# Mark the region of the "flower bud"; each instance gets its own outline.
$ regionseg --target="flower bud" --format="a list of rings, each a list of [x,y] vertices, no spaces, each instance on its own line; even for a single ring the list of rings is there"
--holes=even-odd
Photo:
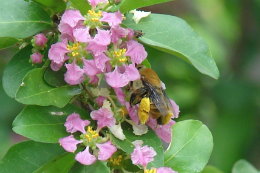
[[[42,49],[43,49],[47,41],[47,40],[46,36],[42,33],[35,35],[33,41],[33,46],[38,47]]]
[[[31,61],[34,65],[35,64],[41,64],[42,62],[43,55],[38,52],[33,53],[31,56],[30,55]]]

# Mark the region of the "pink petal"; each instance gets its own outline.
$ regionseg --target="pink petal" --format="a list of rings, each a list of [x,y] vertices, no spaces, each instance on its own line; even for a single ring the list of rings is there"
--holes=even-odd
[[[139,106],[137,105],[133,105],[135,106],[131,107],[129,102],[125,102],[125,105],[127,110],[130,117],[133,121],[134,122],[137,124],[139,124],[139,120],[138,113]]]
[[[96,76],[94,75],[102,73],[102,71],[96,67],[95,61],[92,59],[93,60],[89,60],[83,59],[84,67],[83,66],[84,73],[88,76]]]
[[[82,164],[85,165],[91,165],[96,162],[96,157],[94,155],[90,154],[89,150],[89,146],[87,146],[84,151],[80,152],[76,154],[75,159],[76,160]]]
[[[157,169],[157,173],[179,173],[177,171],[173,171],[171,168],[167,167],[161,167]]]
[[[111,59],[103,53],[99,54],[101,55],[95,56],[94,55],[94,60],[97,68],[101,70],[99,71],[105,72],[106,62],[107,62]]]
[[[99,148],[98,159],[104,161],[110,158],[113,154],[113,153],[117,151],[117,147],[112,144],[111,141],[108,141],[108,142],[101,144],[97,144],[95,145]]]
[[[85,19],[81,14],[79,10],[75,10],[69,9],[70,10],[66,10],[62,16],[60,23],[65,23],[72,27],[75,27],[78,23],[81,20],[85,20]]]
[[[82,120],[80,117],[80,115],[76,113],[73,113],[68,116],[64,125],[66,127],[66,131],[72,133],[76,133],[74,132],[79,131],[83,133],[84,134],[86,133],[85,128],[86,125],[87,127],[90,123],[90,121],[86,120]]]
[[[89,84],[91,84],[98,85],[99,79],[95,74],[94,76],[90,76]]]
[[[172,118],[178,118],[180,110],[179,112],[179,106],[175,103],[176,102],[171,99],[169,99],[173,107],[174,114],[173,114]]]
[[[66,23],[60,23],[58,26],[58,30],[63,34],[68,34],[70,36],[74,35],[73,34],[73,27],[72,27]]]
[[[101,30],[97,28],[98,33],[95,35],[94,40],[97,44],[106,46],[110,44],[111,41],[110,32],[105,30]]]
[[[107,22],[111,27],[115,27],[122,23],[123,18],[121,13],[118,9],[118,11],[113,13],[108,13],[103,11],[102,14],[103,17],[99,20],[102,22]]]
[[[118,44],[117,43],[119,39],[119,38],[123,38],[127,36],[129,32],[129,30],[119,26],[115,26],[117,27],[113,27],[110,29],[111,35],[111,40],[114,44]]]
[[[131,159],[133,164],[137,165],[138,164],[143,165],[141,166],[146,167],[148,163],[154,160],[153,158],[156,154],[155,150],[151,147],[149,147],[146,145],[142,147],[140,145],[136,145],[134,150],[132,154],[131,155]]]
[[[109,1],[105,0],[88,0],[88,2],[92,5],[90,6],[95,7],[98,3],[103,2],[105,3]]]
[[[114,117],[113,116],[113,112],[112,112],[106,108],[101,108],[98,110],[92,111],[90,114],[90,115],[93,120],[97,120],[97,124],[99,129],[100,129],[106,126],[109,127],[113,126],[114,124],[115,126],[116,121]]]
[[[106,50],[107,52],[107,46],[105,45],[101,45],[94,41],[92,41],[87,45],[86,50],[91,53],[95,55],[93,56],[97,56],[105,52]]]
[[[78,42],[84,42],[86,43],[91,41],[91,37],[89,33],[89,27],[85,28],[75,28],[73,31],[73,35]]]
[[[80,67],[75,64],[75,58],[74,61],[70,64],[65,64],[66,68],[67,68],[67,72],[64,75],[64,79],[67,83],[71,85],[75,85],[79,84],[84,81],[85,78],[83,74],[84,74],[84,70],[80,68]]]
[[[132,81],[139,79],[140,79],[140,74],[138,70],[137,69],[134,64],[129,64],[131,65],[126,66],[128,65],[124,65],[125,69],[125,73],[124,73],[129,80]]]
[[[105,76],[106,81],[111,87],[116,88],[123,87],[127,85],[129,81],[129,79],[124,75],[119,73],[117,69],[117,66],[113,72],[106,73]]]
[[[41,64],[42,62],[43,55],[38,52],[33,53],[30,57],[31,59],[33,64]]]
[[[77,144],[82,143],[82,141],[79,141],[74,138],[73,135],[70,135],[70,136],[62,138],[59,139],[60,146],[61,144],[62,146],[66,151],[71,152],[75,152],[77,148]]]
[[[142,61],[147,57],[147,53],[144,48],[143,45],[134,40],[131,40],[127,42],[127,50],[125,54],[126,56],[130,56],[132,62],[136,64],[141,64]]]
[[[117,97],[117,99],[121,105],[124,105],[125,101],[125,95],[122,89],[123,88],[113,88]]]
[[[65,54],[70,52],[67,48],[67,41],[66,39],[61,42],[56,43],[51,45],[51,49],[50,47],[48,54],[49,59],[53,61],[58,64],[63,63],[65,59]]]

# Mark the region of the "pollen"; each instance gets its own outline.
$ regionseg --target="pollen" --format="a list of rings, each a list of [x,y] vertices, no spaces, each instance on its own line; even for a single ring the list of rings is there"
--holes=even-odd
[[[150,99],[148,97],[144,97],[141,101],[139,107],[138,113],[139,119],[142,124],[144,124],[148,121],[149,117],[148,112],[149,114],[150,108]]]
[[[70,50],[73,57],[74,57],[79,55],[79,52],[78,52],[80,44],[79,43],[75,43],[71,46],[72,45],[67,45],[67,50]]]
[[[89,20],[93,21],[98,22],[99,20],[102,16],[102,11],[100,11],[96,12],[92,10],[88,10],[88,14],[90,15],[91,19]]]
[[[88,140],[89,142],[93,139],[99,137],[99,134],[94,130],[92,130],[92,127],[88,126],[87,133],[86,132],[85,136]]]
[[[144,173],[157,173],[157,169],[155,168],[150,170],[145,170]]]
[[[112,156],[109,160],[113,165],[114,166],[118,165],[119,166],[123,158],[122,155],[117,156],[119,157],[114,157],[113,159]]]
[[[116,51],[113,52],[116,58],[118,58],[118,61],[121,62],[126,62],[128,60],[127,57],[124,56],[124,55],[126,51],[126,49],[118,49],[120,50]]]

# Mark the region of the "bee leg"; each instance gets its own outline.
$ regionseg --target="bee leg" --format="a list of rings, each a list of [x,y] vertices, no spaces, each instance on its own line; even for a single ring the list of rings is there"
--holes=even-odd
[[[132,94],[130,98],[130,105],[135,105],[139,103],[140,103],[140,102],[145,96],[146,94],[147,96],[147,89],[145,88],[141,88],[137,90],[133,93]]]
[[[157,120],[157,123],[161,125],[165,125],[169,123],[171,118],[173,114],[172,112],[168,111],[167,115],[159,117]]]
[[[141,101],[139,106],[138,113],[139,119],[142,124],[144,124],[148,121],[149,117],[148,112],[149,114],[150,108],[150,101],[149,97],[144,97]]]

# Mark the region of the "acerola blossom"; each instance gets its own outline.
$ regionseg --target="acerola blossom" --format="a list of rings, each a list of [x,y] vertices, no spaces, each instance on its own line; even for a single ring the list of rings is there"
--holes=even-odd
[[[91,165],[96,162],[97,159],[96,158],[94,155],[90,154],[89,150],[89,146],[87,146],[84,151],[82,151],[76,154],[75,159],[76,160],[82,164],[85,165]]]
[[[106,61],[107,63],[110,59],[106,54],[102,53],[100,55],[96,56],[94,56],[94,60],[97,68],[101,70],[103,72],[105,72],[106,68],[105,69],[106,65]]]
[[[116,27],[112,27],[110,30],[111,34],[111,40],[115,45],[116,43],[117,45],[119,38],[123,38],[129,35],[130,30],[127,29],[119,26],[114,26]]]
[[[76,66],[75,60],[74,58],[74,60],[71,64],[67,64],[65,65],[67,69],[67,71],[64,75],[64,79],[67,83],[71,85],[75,85],[79,84],[84,81],[85,78],[83,74],[84,74],[84,70],[82,69],[77,65]]]
[[[81,14],[79,10],[75,10],[69,9],[65,11],[62,16],[60,23],[64,23],[69,25],[69,26],[73,28],[74,27],[77,25],[80,20],[85,20],[85,19]]]
[[[94,75],[102,73],[102,71],[96,67],[95,59],[94,61],[93,59],[89,60],[83,59],[84,66],[83,67],[84,73],[88,76],[94,76]]]
[[[50,49],[48,53],[48,55],[49,59],[53,61],[53,62],[57,64],[64,63],[64,62],[67,58],[66,52],[67,53],[68,53],[71,51],[67,49],[67,39],[63,40],[62,42],[58,42],[54,44],[52,44]]]
[[[73,35],[78,42],[82,42],[87,43],[91,41],[91,37],[89,33],[89,27],[85,27],[87,28],[75,28],[73,31]]]
[[[127,85],[129,81],[129,80],[125,75],[118,72],[117,67],[116,67],[113,72],[106,73],[105,75],[105,79],[106,81],[111,87],[116,88],[123,87]]]
[[[95,145],[99,148],[98,159],[104,161],[110,158],[113,154],[113,153],[117,151],[116,145],[115,147],[111,142],[112,141],[108,141],[108,142],[101,144],[97,144]]]
[[[123,18],[121,13],[118,9],[118,11],[113,13],[108,13],[103,11],[102,14],[103,18],[100,19],[101,22],[106,22],[110,25],[108,26],[115,27],[122,23]]]
[[[173,112],[174,110],[173,114],[174,113],[172,117],[173,118],[178,118],[180,110],[179,111],[179,106],[175,103],[176,102],[171,99],[169,99],[171,104],[172,104],[173,108]]]
[[[33,53],[30,57],[31,59],[33,64],[41,64],[42,62],[43,55],[38,52]]]
[[[130,56],[131,61],[136,64],[141,64],[141,63],[145,58],[146,60],[147,54],[147,53],[144,48],[143,45],[134,40],[131,40],[127,42],[127,50],[125,54],[125,56]]]
[[[112,113],[109,109],[105,108],[101,108],[98,110],[92,111],[90,114],[90,115],[93,120],[97,120],[98,129],[101,129],[106,126],[109,127],[113,127],[111,126],[115,125],[116,121],[114,117],[113,116],[113,111]]]
[[[139,124],[139,119],[138,112],[139,106],[137,105],[131,106],[129,102],[125,102],[125,105],[127,110],[130,117],[133,121],[134,122],[137,124]]]
[[[128,65],[124,65],[125,69],[125,73],[124,73],[127,78],[131,81],[137,80],[140,79],[140,74],[138,70],[137,69],[134,64],[129,64],[131,65],[126,66]]]
[[[105,97],[101,96],[97,96],[99,97],[94,101],[96,101],[99,107],[101,107],[103,104],[104,99],[105,101]]]
[[[35,44],[35,46],[39,46],[39,47],[43,48],[48,40],[47,40],[46,36],[42,33],[38,34],[34,36],[35,38],[34,46]]]
[[[77,148],[77,144],[82,143],[82,141],[79,141],[74,138],[73,135],[68,136],[63,138],[60,138],[59,141],[60,144],[66,151],[71,152],[75,152]]]
[[[138,164],[142,165],[145,169],[147,165],[147,164],[152,161],[154,160],[154,156],[157,154],[153,148],[146,145],[142,147],[140,146],[142,145],[137,144],[136,143],[135,148],[132,154],[131,155],[131,159],[133,164],[137,165]]]
[[[86,120],[82,120],[80,117],[80,115],[76,113],[73,113],[68,116],[64,125],[66,127],[66,131],[72,133],[76,133],[74,132],[79,131],[83,133],[83,134],[86,133],[85,128],[87,126],[90,124],[90,121]]]

